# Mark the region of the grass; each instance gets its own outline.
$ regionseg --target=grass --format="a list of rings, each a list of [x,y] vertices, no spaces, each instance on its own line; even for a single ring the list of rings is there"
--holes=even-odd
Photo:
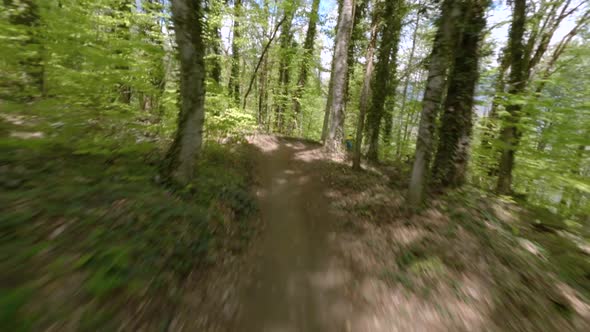
[[[176,192],[158,183],[157,173],[163,153],[161,141],[157,140],[139,142],[128,137],[105,137],[76,130],[81,136],[71,136],[69,123],[59,130],[50,130],[53,119],[28,117],[29,122],[18,124],[0,118],[0,199],[3,203],[3,212],[0,216],[0,297],[0,331],[35,331],[52,326],[64,330],[113,330],[129,319],[166,322],[171,316],[184,279],[190,272],[212,265],[229,241],[234,248],[246,245],[256,208],[251,191],[251,165],[247,147],[239,145],[233,147],[208,144],[203,152],[193,184]],[[45,134],[41,137],[25,139],[11,136],[14,131],[39,131]],[[28,115],[26,109],[13,108],[8,114]]]

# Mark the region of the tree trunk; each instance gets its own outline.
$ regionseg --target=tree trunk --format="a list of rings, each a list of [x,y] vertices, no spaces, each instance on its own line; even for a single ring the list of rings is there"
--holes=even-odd
[[[363,134],[365,118],[371,96],[371,84],[373,75],[374,61],[374,56],[377,37],[377,29],[379,20],[376,15],[374,15],[371,30],[371,37],[367,48],[366,59],[366,65],[360,98],[359,107],[359,116],[356,131],[356,138],[354,148],[353,163],[352,168],[355,170],[361,170],[361,154]]]
[[[334,71],[335,61],[331,62],[330,76],[330,80],[328,86],[327,102],[325,107],[321,137],[321,140],[324,144],[328,135],[330,117],[331,115],[331,111],[330,107],[332,103],[331,99],[333,94],[333,78]],[[340,17],[336,24],[335,31],[336,35],[338,34],[340,22]],[[342,12],[342,1],[338,1],[338,6],[339,4],[338,10],[340,16]],[[352,26],[351,28],[351,35],[352,33]],[[321,73],[320,76],[321,79]]]
[[[222,53],[221,44],[222,40],[221,31],[221,12],[219,6],[220,4],[216,2],[215,3],[211,2],[207,7],[208,11],[208,15],[215,16],[209,20],[209,30],[210,38],[209,42],[210,52],[212,53],[213,57],[210,62],[210,73],[211,77],[215,83],[219,86],[221,84],[222,66],[221,59],[222,61]]]
[[[258,107],[258,119],[257,123],[259,128],[264,128],[266,117],[267,117],[268,107],[267,101],[268,95],[267,81],[268,81],[267,75],[268,71],[268,60],[266,56],[264,56],[262,67],[259,78],[259,84]]]
[[[277,24],[275,28],[272,32],[264,48],[263,49],[253,73],[252,74],[249,84],[244,96],[244,99],[242,108],[245,109],[247,104],[247,99],[250,93],[252,88],[255,81],[256,75],[261,65],[264,61],[265,66],[267,65],[268,61],[267,57],[267,53],[275,37],[278,30],[285,21],[287,17],[283,17]],[[267,70],[267,68],[264,69]]]
[[[478,78],[479,48],[482,32],[486,25],[485,12],[488,5],[488,0],[471,0],[465,4],[464,15],[465,21],[463,30],[460,34],[460,41],[457,48],[449,80],[449,84],[444,112],[442,116],[439,138],[439,143],[433,169],[433,177],[435,181],[445,187],[456,187],[464,184],[467,167],[469,146],[472,130],[473,109],[475,88]]]
[[[384,25],[381,32],[380,44],[377,57],[376,72],[373,82],[373,93],[371,106],[367,115],[369,130],[369,147],[367,156],[368,160],[375,162],[378,160],[378,147],[381,121],[384,115],[384,107],[387,96],[391,91],[393,86],[392,81],[395,80],[395,66],[401,28],[401,22],[403,14],[403,0],[394,0],[385,2],[383,15],[384,19]]]
[[[292,29],[292,24],[294,13],[292,6],[288,6],[285,11],[286,20],[282,25],[279,40],[280,45],[279,76],[278,88],[279,92],[275,110],[275,130],[280,133],[284,132],[285,118],[285,112],[287,104],[289,91],[290,77],[290,67],[292,55],[292,42],[293,38]]]
[[[360,40],[365,38],[364,33],[362,26],[358,23],[361,23],[362,19],[366,12],[366,8],[368,0],[358,0],[355,5],[353,23],[351,35],[351,39],[349,43],[348,54],[348,70],[345,95],[346,97],[344,111],[346,115],[348,105],[350,101],[351,97],[350,92],[350,81],[354,74],[355,66],[357,62],[357,58],[355,56],[355,49]]]
[[[525,30],[526,18],[526,0],[514,0],[514,10],[509,38],[509,46],[511,61],[510,86],[509,94],[514,95],[520,94],[524,91],[526,84],[526,75],[528,71],[526,58],[524,56],[524,47],[523,38]],[[515,104],[510,104],[505,108],[509,115],[503,122],[500,138],[502,145],[498,174],[498,179],[496,191],[501,194],[510,194],[512,190],[512,173],[514,166],[514,159],[520,133],[517,126],[520,118],[521,105]]]
[[[450,60],[454,44],[453,41],[456,36],[456,30],[455,21],[461,16],[461,11],[456,0],[445,0],[442,5],[442,11],[441,16],[438,21],[438,27],[428,65],[428,76],[423,99],[413,167],[410,182],[408,198],[409,202],[412,206],[418,206],[422,202],[427,181],[427,172],[433,152],[435,121],[442,101],[444,90],[447,70]]]
[[[412,45],[410,51],[405,75],[406,77],[404,84],[402,99],[399,113],[398,122],[399,124],[396,151],[396,155],[399,160],[401,158],[402,146],[402,127],[401,125],[406,106],[408,90],[410,81],[412,76],[414,55],[415,51],[418,34],[419,25],[421,17],[421,9],[419,8],[416,15],[416,21],[414,29],[412,36]],[[406,125],[403,131],[403,137],[407,129],[407,120]]]
[[[411,110],[408,110],[404,124],[403,133],[398,160],[401,160],[403,152],[406,151],[406,147],[414,128],[415,128],[419,119],[420,114],[416,110],[417,106],[415,102]],[[417,75],[417,77],[414,81],[414,83],[425,81],[424,73],[421,69]],[[418,100],[419,94],[413,97],[414,93],[409,96],[414,100]],[[414,87],[414,90],[418,90],[418,89]]]
[[[242,0],[234,0],[234,8],[233,35],[231,49],[232,47],[232,57],[231,70],[229,82],[228,87],[230,96],[232,96],[236,105],[240,105],[240,56],[239,41],[241,34],[240,28],[240,24],[242,8]]]
[[[301,113],[301,99],[303,95],[308,75],[310,63],[313,57],[315,38],[317,30],[317,22],[319,18],[318,13],[320,0],[313,0],[311,11],[309,17],[309,22],[304,43],[304,56],[301,63],[301,66],[297,83],[297,87],[293,97],[293,106],[296,129],[300,130],[300,136],[303,132],[303,124],[300,119]]]
[[[342,8],[339,17],[338,29],[335,40],[335,47],[333,61],[333,71],[331,76],[332,86],[331,98],[329,98],[329,102],[327,107],[329,111],[329,126],[324,144],[327,151],[332,152],[338,152],[342,150],[342,143],[344,136],[344,110],[346,99],[345,95],[348,70],[348,65],[347,56],[352,30],[354,15],[354,0],[342,0]]]
[[[167,175],[170,180],[182,184],[190,183],[195,170],[196,157],[200,153],[202,142],[202,134],[204,121],[205,81],[205,67],[204,58],[205,46],[203,40],[202,4],[200,0],[172,0],[172,18],[174,25],[175,35],[180,57],[180,92],[181,98],[179,119],[177,131],[167,157],[168,162]]]
[[[268,112],[268,86],[267,88],[268,80],[268,57],[264,49],[260,59],[262,62],[259,75],[258,90],[258,110],[257,123],[259,130],[265,130],[266,128]],[[270,13],[269,2],[268,0],[264,0],[263,4],[264,12],[264,29],[270,36],[267,48],[270,46],[270,38],[274,39],[274,34],[272,28],[269,21]],[[248,90],[244,97],[244,104],[247,102]]]

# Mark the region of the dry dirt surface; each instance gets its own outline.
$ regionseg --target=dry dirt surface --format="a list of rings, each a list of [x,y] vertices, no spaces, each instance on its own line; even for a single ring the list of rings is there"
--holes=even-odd
[[[318,143],[258,134],[248,139],[256,155],[257,189],[262,227],[248,249],[210,271],[201,279],[192,279],[194,292],[188,286],[178,314],[172,321],[168,331],[311,332],[454,331],[590,331],[590,308],[576,292],[533,263],[535,256],[522,248],[490,220],[502,219],[500,214],[489,220],[482,216],[474,199],[474,207],[466,208],[462,200],[457,203],[432,201],[430,208],[418,214],[405,214],[403,189],[395,189],[394,182],[399,182],[376,169],[359,173],[351,170],[341,156],[327,156]],[[492,204],[486,198],[484,208]]]
[[[260,199],[261,216],[265,227],[255,247],[251,262],[253,270],[248,281],[240,291],[238,313],[232,331],[346,331],[348,318],[355,312],[354,304],[346,294],[346,283],[351,279],[351,274],[339,258],[332,245],[334,237],[332,232],[337,216],[331,213],[320,174],[309,170],[315,160],[322,157],[319,145],[268,136],[257,136],[251,142],[260,149],[259,172],[260,187],[257,193]]]

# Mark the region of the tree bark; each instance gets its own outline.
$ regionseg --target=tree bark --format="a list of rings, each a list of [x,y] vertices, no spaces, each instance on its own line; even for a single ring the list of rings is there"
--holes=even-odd
[[[269,38],[260,56],[256,66],[252,75],[247,89],[244,97],[243,110],[246,106],[247,99],[250,93],[258,71],[262,63],[266,63],[267,61],[266,55],[270,46],[274,40],[275,37],[278,30],[285,21],[287,17],[283,17],[277,24],[275,28]]]
[[[221,40],[222,39],[221,32],[221,15],[220,8],[218,3],[210,3],[207,7],[207,13],[208,17],[213,16],[213,19],[208,21],[213,23],[209,23],[209,33],[210,37],[209,44],[210,51],[213,55],[213,57],[209,63],[210,65],[210,73],[211,77],[216,84],[219,85],[221,84],[222,67]]]
[[[367,117],[369,128],[369,147],[367,155],[367,159],[373,162],[378,161],[378,149],[379,137],[382,119],[384,115],[384,107],[387,96],[392,92],[394,85],[392,83],[395,78],[395,70],[397,53],[401,29],[401,24],[404,8],[404,0],[393,0],[385,2],[383,11],[384,23],[383,29],[381,32],[380,45],[378,50],[377,61],[373,83],[373,88],[372,102]]]
[[[234,16],[233,27],[232,50],[232,57],[231,70],[229,82],[228,87],[230,96],[232,96],[236,105],[240,105],[240,56],[239,41],[241,34],[240,28],[240,24],[242,8],[242,0],[234,0]]]
[[[514,0],[514,10],[509,38],[509,46],[511,61],[510,86],[509,94],[514,95],[521,94],[524,90],[526,85],[527,63],[524,53],[524,47],[523,38],[525,30],[526,18],[526,0]],[[496,190],[499,194],[511,194],[512,190],[512,173],[514,166],[514,161],[517,144],[520,133],[517,126],[520,119],[521,105],[513,104],[507,105],[506,110],[509,114],[503,122],[500,138],[502,145]]]
[[[442,100],[444,91],[447,69],[452,53],[453,43],[456,33],[455,21],[460,17],[461,11],[456,0],[445,0],[442,5],[442,11],[441,16],[438,21],[438,27],[428,65],[428,75],[422,105],[414,162],[411,175],[408,198],[410,204],[415,207],[422,203],[425,189],[428,178],[427,173],[432,155],[434,139],[435,122]]]
[[[292,45],[293,35],[291,30],[294,13],[294,10],[292,6],[288,6],[285,10],[285,21],[282,25],[281,29],[281,33],[279,37],[280,49],[278,75],[279,79],[278,86],[279,93],[277,95],[278,98],[275,109],[275,130],[280,133],[284,132],[285,118],[284,114],[286,109],[289,91],[290,77],[290,66],[292,55]]]
[[[439,138],[439,143],[433,169],[433,179],[444,187],[455,187],[464,185],[467,167],[469,147],[472,130],[474,96],[475,88],[478,78],[479,48],[482,32],[486,25],[485,12],[489,0],[471,0],[465,4],[464,15],[465,22],[455,54],[454,62],[450,76],[446,102],[442,117]]]
[[[342,0],[342,8],[339,17],[338,29],[335,40],[335,47],[333,61],[333,71],[331,76],[332,86],[331,98],[329,98],[329,102],[327,107],[330,115],[329,120],[329,126],[324,144],[327,151],[332,152],[338,152],[342,151],[342,143],[344,136],[344,110],[346,99],[345,95],[348,70],[347,54],[351,36],[355,9],[354,0]]]
[[[167,175],[169,179],[183,185],[190,182],[195,171],[196,158],[200,152],[202,144],[202,134],[204,121],[205,81],[205,68],[204,57],[205,47],[203,39],[202,4],[200,0],[172,0],[172,19],[174,24],[175,36],[180,58],[180,94],[181,100],[178,126],[176,134],[167,156]]]
[[[421,17],[421,9],[419,8],[416,15],[416,20],[414,30],[412,36],[412,45],[410,51],[405,75],[406,79],[404,83],[401,105],[398,119],[399,127],[397,140],[396,153],[397,158],[400,159],[402,150],[402,128],[401,124],[405,110],[409,85],[412,75],[411,75],[413,68],[414,55],[416,47],[419,25]],[[407,129],[407,120],[405,123],[405,127],[403,131],[404,136]]]
[[[314,46],[317,29],[317,22],[319,18],[318,12],[320,0],[313,0],[311,11],[309,15],[309,22],[304,43],[304,55],[302,60],[296,89],[293,98],[293,104],[295,127],[299,129],[300,135],[302,134],[303,124],[301,117],[301,98],[302,98],[307,80],[310,64],[313,58]]]
[[[354,146],[353,164],[352,167],[355,170],[361,170],[361,155],[362,143],[365,119],[371,96],[371,84],[373,75],[374,63],[374,56],[377,37],[378,17],[374,14],[371,30],[371,37],[367,48],[366,59],[366,64],[359,105],[359,116],[356,131],[356,138]]]
[[[324,144],[328,135],[329,126],[329,122],[331,114],[331,110],[330,107],[332,103],[331,99],[333,94],[333,81],[332,77],[334,73],[335,60],[331,62],[330,76],[330,80],[328,86],[327,102],[325,107],[321,137],[321,140]],[[342,1],[338,1],[338,12],[340,16],[342,12]],[[336,35],[338,34],[340,22],[340,17],[336,24],[335,31]],[[352,33],[352,26],[351,28],[351,35]]]

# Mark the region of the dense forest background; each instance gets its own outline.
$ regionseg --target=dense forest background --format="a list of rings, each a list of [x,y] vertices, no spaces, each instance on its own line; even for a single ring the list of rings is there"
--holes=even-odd
[[[235,252],[251,235],[246,224],[257,209],[251,190],[252,150],[234,147],[256,133],[320,141],[324,153],[350,164],[360,178],[377,169],[394,170],[393,185],[407,201],[402,210],[409,215],[422,213],[433,202],[453,196],[456,188],[467,188],[561,221],[545,229],[570,231],[586,247],[590,236],[590,6],[586,0],[292,0],[3,0],[0,4],[0,189],[0,201],[9,202],[9,212],[0,217],[3,242],[0,247],[11,275],[0,279],[7,286],[0,299],[0,328],[11,327],[15,318],[24,327],[28,318],[14,314],[32,295],[20,277],[84,267],[94,271],[86,286],[91,298],[109,296],[120,287],[146,283],[173,299],[181,292],[174,285],[191,273],[194,259],[215,248]],[[589,292],[587,257],[578,250],[568,275]],[[89,320],[89,331],[111,320],[109,315]],[[44,259],[43,254],[76,251],[68,258]],[[168,271],[154,278],[149,271]],[[239,219],[238,229],[227,226]],[[353,183],[350,191],[363,191]]]
[[[466,181],[484,188],[497,188],[497,177],[513,179],[511,184],[498,189],[505,193],[516,192],[530,202],[550,206],[580,222],[588,216],[588,79],[588,7],[583,1],[532,1],[526,5],[520,38],[513,33],[510,5],[499,2],[482,2],[481,26],[477,32],[475,67],[471,73],[443,72],[443,75],[477,75],[468,122],[453,125],[469,127]],[[102,144],[121,144],[121,138],[147,142],[155,137],[171,137],[177,124],[180,64],[176,55],[170,3],[166,1],[54,1],[4,0],[1,24],[3,45],[1,59],[3,109],[25,100],[53,118],[54,134],[71,130],[63,137],[83,141],[103,140]],[[339,6],[335,1],[211,1],[198,4],[199,19],[203,21],[202,33],[206,76],[204,140],[218,140],[256,130],[315,139],[326,138],[324,115],[330,88],[330,66]],[[426,86],[429,82],[437,25],[441,27],[440,9],[451,2],[402,1],[385,3],[356,0],[348,48],[342,139],[367,137],[360,146],[369,159],[412,165]],[[511,54],[513,37],[522,43],[525,65],[521,87],[513,86],[514,60]],[[445,116],[435,111],[433,136],[432,149],[442,149],[445,137]],[[501,163],[503,150],[510,150],[516,160],[508,169]],[[448,52],[464,59],[447,61],[466,61],[465,46],[451,46]],[[450,85],[437,102],[449,110],[452,89]],[[518,131],[516,142],[509,143],[504,132],[509,127]],[[359,108],[366,108],[367,123],[359,129]],[[373,75],[365,73],[368,63],[375,67]],[[474,22],[454,23],[456,29]],[[362,84],[372,81],[367,92]],[[367,48],[375,59],[367,59]]]

